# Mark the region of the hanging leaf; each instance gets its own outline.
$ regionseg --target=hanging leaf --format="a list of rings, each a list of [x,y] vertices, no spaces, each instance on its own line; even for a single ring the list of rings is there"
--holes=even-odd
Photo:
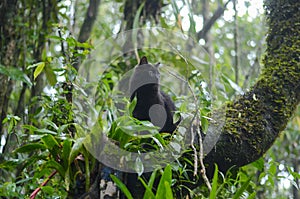
[[[34,72],[34,80],[38,77],[43,70],[45,66],[45,62],[41,62],[39,63],[38,63],[36,68]]]
[[[48,81],[51,86],[54,86],[57,82],[56,76],[52,68],[48,67],[46,67],[45,70],[46,77]]]

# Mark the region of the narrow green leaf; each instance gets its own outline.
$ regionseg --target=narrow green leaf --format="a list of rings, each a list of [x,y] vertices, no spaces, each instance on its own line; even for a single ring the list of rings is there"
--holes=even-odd
[[[153,193],[152,189],[155,179],[156,174],[156,170],[154,171],[153,171],[149,180],[148,184],[148,186],[145,182],[140,176],[139,179],[142,183],[146,190],[145,195],[144,193],[143,199],[154,199],[155,197],[154,193]]]
[[[237,199],[242,198],[242,196],[244,192],[248,186],[250,182],[251,179],[250,178],[244,183],[243,184],[237,191],[234,195],[232,199]]]
[[[80,138],[76,139],[76,140],[72,148],[70,153],[69,160],[70,163],[73,162],[73,161],[79,153],[83,145],[83,143],[85,139],[86,138]]]
[[[143,9],[145,2],[143,2],[138,9],[135,15],[133,26],[133,29],[135,29],[139,28],[139,21],[142,9]]]
[[[132,114],[137,102],[137,100],[135,97],[130,104],[129,107],[129,114],[127,115],[132,116]]]
[[[32,144],[28,144],[16,149],[14,152],[19,153],[23,153],[32,152],[32,151],[41,149],[44,150],[46,149],[46,146],[42,144],[34,143],[30,143]]]
[[[65,139],[67,140],[64,140],[63,144],[62,155],[61,160],[62,158],[64,168],[68,168],[69,164],[69,156],[71,152],[72,142],[70,139]]]
[[[218,180],[218,167],[216,163],[215,165],[215,169],[213,179],[212,185],[212,189],[210,193],[209,199],[215,199],[217,194]]]
[[[42,63],[44,62],[39,62],[28,66],[27,67],[26,69],[28,70],[34,68],[35,68]]]
[[[125,195],[127,198],[128,199],[133,199],[133,198],[130,192],[124,183],[122,183],[120,179],[119,179],[115,176],[111,174],[110,176],[111,178],[116,184]]]
[[[256,192],[252,192],[254,193],[251,193],[247,199],[254,199],[256,196]]]
[[[39,63],[38,63],[36,68],[34,72],[34,80],[38,77],[43,70],[45,66],[45,62],[41,62]]]

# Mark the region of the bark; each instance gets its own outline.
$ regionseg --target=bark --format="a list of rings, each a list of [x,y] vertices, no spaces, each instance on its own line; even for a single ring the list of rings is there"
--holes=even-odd
[[[126,22],[126,26],[125,30],[130,30],[134,28],[133,25],[135,16],[136,16],[138,8],[144,3],[145,3],[141,13],[141,19],[143,19],[144,21],[143,20],[144,24],[146,19],[147,20],[149,20],[154,19],[157,24],[158,22],[158,14],[160,13],[163,2],[160,0],[140,0],[134,1],[130,0],[126,0],[125,2],[124,9],[124,18]]]
[[[291,0],[277,1],[273,0],[271,1],[265,1],[265,6],[269,28],[267,40],[267,50],[263,61],[265,67],[257,82],[250,91],[224,106],[225,112],[225,124],[223,128],[219,139],[214,148],[204,159],[208,176],[211,178],[214,170],[214,164],[218,165],[220,171],[225,172],[232,167],[240,167],[250,163],[263,156],[266,151],[270,148],[279,135],[285,128],[288,122],[300,101],[300,21],[300,2],[297,0]],[[185,184],[186,187],[194,188],[195,184]],[[202,183],[201,178],[197,182],[198,185]],[[193,154],[185,154],[191,158]]]
[[[0,6],[0,61],[0,65],[6,67],[12,66],[15,62],[16,40],[16,35],[14,30],[14,26],[11,26],[15,12],[17,8],[16,4],[16,0],[8,1],[10,0],[4,0],[6,1],[1,1]],[[2,120],[6,117],[8,106],[8,99],[11,93],[12,89],[12,83],[7,76],[0,73],[0,84],[2,88],[0,95],[0,137],[2,137]]]
[[[82,43],[87,41],[91,34],[92,29],[95,22],[98,14],[98,10],[101,0],[90,0],[89,6],[83,23],[81,27],[80,32],[78,37],[78,41]],[[76,62],[73,64],[74,68],[78,71],[79,70],[80,62],[79,57]]]

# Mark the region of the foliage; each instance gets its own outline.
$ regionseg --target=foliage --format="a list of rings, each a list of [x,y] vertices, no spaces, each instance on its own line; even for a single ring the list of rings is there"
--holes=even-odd
[[[15,44],[21,52],[13,65],[7,65],[3,62],[0,63],[0,74],[10,79],[13,84],[13,92],[9,96],[8,112],[2,122],[4,133],[1,138],[0,163],[0,197],[13,198],[27,198],[40,186],[39,197],[44,198],[56,198],[77,197],[77,193],[87,192],[91,186],[91,180],[96,168],[96,160],[86,149],[83,143],[88,127],[78,125],[75,120],[79,118],[88,122],[88,116],[83,113],[81,104],[73,104],[72,99],[76,93],[85,93],[75,82],[78,72],[75,66],[84,60],[97,43],[122,29],[123,1],[103,1],[97,21],[90,40],[85,43],[78,42],[76,38],[87,6],[85,1],[77,1],[77,12],[72,13],[67,1],[53,4],[53,9],[57,15],[52,14],[49,20],[42,25],[38,22],[41,18],[42,6],[26,0],[24,4],[18,4],[25,9],[19,9],[17,18],[13,19],[15,31],[22,34]],[[238,18],[241,52],[240,57],[248,57],[240,62],[240,78],[238,82],[234,80],[232,31],[235,22],[231,20],[219,19],[214,25],[210,35],[214,38],[213,47],[217,61],[214,75],[215,87],[210,91],[207,87],[206,71],[195,68],[184,72],[185,60],[176,53],[166,53],[158,49],[150,49],[146,52],[138,51],[139,55],[147,55],[153,61],[163,61],[173,67],[174,71],[181,75],[185,76],[198,100],[196,104],[199,108],[202,129],[206,131],[213,104],[219,105],[243,93],[254,81],[260,69],[260,57],[264,48],[261,36],[265,31],[261,14],[254,18],[246,14]],[[205,184],[189,192],[192,198],[282,198],[291,197],[290,189],[299,189],[299,157],[297,156],[300,146],[297,142],[299,135],[300,121],[298,112],[283,134],[266,156],[251,164],[224,174],[218,171],[217,164],[212,181],[212,188],[210,192]],[[150,138],[153,146],[157,148],[166,146],[173,135],[157,134],[157,128],[152,123],[137,120],[131,115],[135,102],[129,103],[128,99],[117,99],[114,91],[125,72],[129,71],[137,62],[133,56],[115,59],[107,68],[101,68],[97,85],[96,108],[91,110],[98,113],[98,122],[101,128],[124,149],[131,151],[141,151],[145,149],[141,145]],[[173,198],[181,188],[175,178],[193,183],[186,165],[174,164],[165,167],[164,171],[154,171],[147,182],[143,177],[138,178],[146,190],[144,198]],[[193,37],[197,34],[197,19],[202,16],[186,1],[172,1],[168,5],[163,7],[159,20],[162,27],[183,32],[183,20],[191,24],[185,32]],[[193,115],[187,97],[177,97],[170,90],[166,90],[175,102],[182,117]],[[112,179],[128,198],[132,197],[126,185],[115,176],[111,175]],[[148,135],[138,140],[132,133],[146,130],[156,136]],[[39,79],[47,80],[46,86],[42,85],[41,94],[34,95],[35,88],[40,84]],[[139,18],[141,14],[142,5],[134,19],[134,27],[140,27]],[[118,112],[118,102],[125,104],[124,113]],[[160,175],[160,179],[156,192],[153,191],[154,181]],[[107,46],[100,46],[100,51],[105,53]],[[192,160],[186,158],[186,164],[193,165]],[[166,81],[170,85],[173,77],[169,77]],[[187,10],[190,14],[186,16],[182,10]],[[212,8],[217,7],[217,2],[213,2]],[[29,16],[28,22],[24,18],[19,16]],[[20,109],[20,104],[25,104],[24,108]],[[72,17],[78,21],[71,22]],[[95,85],[84,85],[91,88]],[[40,185],[44,182],[48,183],[44,186]],[[179,134],[184,129],[178,129]]]

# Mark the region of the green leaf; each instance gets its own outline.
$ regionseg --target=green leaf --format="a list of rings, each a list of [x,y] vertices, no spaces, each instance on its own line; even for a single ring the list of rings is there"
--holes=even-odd
[[[37,66],[34,72],[34,80],[38,77],[43,70],[45,66],[45,62],[39,62],[37,65]]]
[[[21,81],[25,83],[30,87],[32,86],[32,82],[31,82],[29,77],[24,73],[25,72],[17,68],[10,66],[11,67],[6,67],[0,64],[0,74],[6,75],[7,76],[14,80]]]
[[[139,28],[139,21],[142,9],[143,9],[145,2],[143,2],[138,9],[135,15],[133,26],[133,29],[135,29]]]
[[[70,163],[73,162],[73,161],[79,153],[83,145],[85,138],[80,138],[76,139],[76,140],[72,148],[70,153],[69,160]]]
[[[20,165],[21,161],[19,160],[11,160],[9,161],[4,161],[4,162],[0,164],[0,168],[3,169],[11,169],[19,165]]]
[[[41,149],[44,150],[46,149],[46,146],[42,144],[34,143],[30,143],[32,144],[28,144],[16,149],[14,152],[19,153],[23,153],[32,152],[32,151]]]
[[[64,168],[68,168],[69,164],[69,156],[71,152],[72,142],[70,139],[65,139],[67,140],[64,140],[63,144],[62,155],[61,160],[62,158]]]
[[[146,184],[142,178],[139,178],[139,179],[142,183],[146,190],[146,191],[143,198],[146,199],[154,199],[155,197],[154,192],[153,194],[152,189],[155,179],[156,175],[156,171],[157,170],[153,171],[149,180],[148,185]]]
[[[258,169],[259,171],[263,171],[264,167],[264,160],[265,159],[261,158],[252,163],[252,165]]]
[[[46,77],[48,81],[51,86],[54,86],[57,82],[56,76],[53,70],[51,69],[53,68],[47,67],[46,66],[45,71]]]
[[[136,105],[137,101],[136,97],[135,97],[130,104],[128,110],[129,108],[129,114],[127,115],[132,116],[133,111]]]
[[[171,186],[172,182],[172,172],[170,164],[169,166],[168,164],[165,168],[159,183],[156,196],[157,199],[161,199],[165,198],[172,199],[173,197]]]
[[[137,28],[139,28],[139,21],[142,9],[143,9],[145,2],[143,2],[138,9],[135,15],[133,25],[132,36],[131,40],[132,38],[132,42],[133,44],[135,50],[137,46]]]
[[[237,199],[242,198],[243,192],[245,191],[249,184],[251,179],[250,178],[244,183],[243,184],[240,188],[239,188],[235,194],[234,193],[233,199]]]
[[[216,163],[215,165],[215,169],[213,178],[212,187],[210,194],[209,199],[215,199],[217,194],[218,182],[218,167]]]
[[[252,192],[254,193],[251,193],[247,199],[254,199],[256,196],[256,192]]]
[[[56,146],[57,147],[59,147],[59,144],[55,138],[51,135],[46,135],[41,138],[41,139],[44,144],[47,148],[48,149],[52,149]]]
[[[222,73],[222,78],[225,83],[226,83],[238,93],[238,94],[243,95],[244,93],[241,87],[240,87],[234,82],[229,78],[223,74]]]
[[[53,160],[48,160],[45,164],[46,167],[48,168],[52,168],[56,170],[61,176],[63,179],[65,175],[65,171],[63,167],[57,162]]]
[[[57,135],[57,133],[53,131],[46,129],[39,129],[31,125],[23,125],[22,127],[25,129],[29,129],[27,130],[31,131],[41,134],[48,134]]]
[[[64,41],[65,39],[61,37],[53,35],[49,36],[47,36],[47,38],[56,40],[60,41]]]
[[[41,189],[43,192],[49,195],[53,195],[53,194],[55,190],[53,187],[49,186],[42,186]]]
[[[128,199],[133,199],[133,198],[130,192],[124,183],[122,183],[120,179],[119,179],[115,176],[111,174],[110,176],[111,178],[116,184],[125,195],[127,198]]]

